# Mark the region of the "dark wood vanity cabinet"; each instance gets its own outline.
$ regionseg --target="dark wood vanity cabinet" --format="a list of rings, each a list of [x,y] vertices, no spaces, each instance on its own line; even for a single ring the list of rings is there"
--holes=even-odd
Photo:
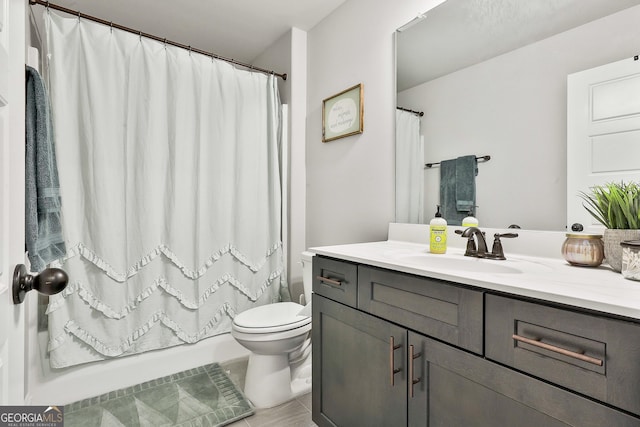
[[[561,388],[434,340],[414,333],[409,333],[409,343],[417,347],[420,357],[414,360],[414,379],[421,379],[414,387],[414,398],[409,400],[409,426],[462,426],[485,427],[507,426],[512,427],[547,427],[564,426],[587,427],[640,426],[640,419]]]
[[[487,295],[486,300],[486,357],[527,373],[636,414],[640,416],[640,324],[587,313],[573,311],[496,295]]]
[[[314,422],[320,426],[402,426],[407,424],[406,375],[406,330],[391,323],[314,294],[312,298],[313,321],[312,330],[313,338],[312,367],[313,371],[312,392],[312,409]]]
[[[421,333],[479,354],[483,353],[483,292],[442,281],[423,277],[419,277],[367,266],[358,266],[358,309],[404,326]]]
[[[357,264],[357,299],[349,305],[335,299],[335,290],[327,288],[322,279],[314,275],[313,316],[313,354],[312,409],[314,422],[320,426],[350,427],[355,426],[473,426],[482,427],[511,426],[520,427],[575,426],[579,427],[640,426],[640,418],[631,401],[640,401],[638,392],[640,357],[633,362],[616,351],[598,355],[598,346],[585,352],[589,356],[604,358],[604,376],[610,367],[616,374],[608,377],[609,397],[595,396],[569,387],[563,378],[581,373],[592,375],[592,371],[578,365],[584,361],[567,365],[565,375],[553,376],[563,370],[554,370],[545,378],[537,372],[532,372],[509,356],[510,350],[526,344],[512,339],[510,343],[496,341],[495,337],[511,331],[511,337],[519,332],[517,320],[532,320],[519,312],[521,301],[516,298],[492,295],[479,289]],[[354,267],[353,263],[316,256],[313,271],[322,272],[327,261],[334,276]],[[554,312],[532,310],[544,318],[531,322],[543,325],[553,321]],[[580,322],[562,317],[566,310],[560,309],[558,325],[568,328]],[[532,357],[541,359],[530,366],[544,367],[549,354],[534,351]],[[622,361],[630,374],[626,379],[620,377],[613,365]],[[628,333],[638,324],[616,320],[624,324],[618,330]],[[618,338],[604,339],[605,347],[614,345]],[[603,316],[592,321],[611,321]],[[613,382],[621,382],[621,387],[612,386]]]

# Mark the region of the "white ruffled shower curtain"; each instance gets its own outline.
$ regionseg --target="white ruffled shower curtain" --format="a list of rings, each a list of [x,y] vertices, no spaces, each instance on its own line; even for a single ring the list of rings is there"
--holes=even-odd
[[[396,108],[396,222],[405,223],[424,223],[424,208],[423,204],[424,196],[424,145],[420,127],[420,117],[413,113],[402,110]]]
[[[46,10],[48,68],[62,201],[63,228],[68,254],[59,264],[70,276],[70,285],[60,294],[51,297],[48,308],[50,364],[62,367],[188,343],[229,331],[233,316],[253,306],[276,301],[287,295],[281,236],[280,105],[275,76],[239,70],[227,63],[75,17],[69,19]]]

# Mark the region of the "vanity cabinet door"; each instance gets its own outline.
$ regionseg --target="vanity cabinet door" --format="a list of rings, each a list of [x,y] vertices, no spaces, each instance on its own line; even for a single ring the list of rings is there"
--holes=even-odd
[[[409,387],[413,385],[413,396],[409,388],[408,407],[408,426],[448,427],[455,426],[492,427],[500,426],[545,427],[569,426],[592,427],[614,426],[619,427],[640,426],[640,419],[507,368],[482,358],[415,333],[409,332],[409,346],[413,346],[414,355],[419,354],[408,368],[413,378],[408,379]]]
[[[338,260],[315,255],[312,262],[312,270],[313,274],[312,285],[313,292],[342,303],[356,308],[357,300],[357,265],[346,261]]]
[[[640,324],[616,319],[563,309],[496,295],[486,295],[485,347],[486,357],[551,382],[636,414],[640,416]]]
[[[483,354],[483,292],[460,286],[444,281],[385,270],[361,265],[358,269],[358,308],[367,312],[397,323],[421,333],[480,354]]]
[[[312,363],[312,411],[313,421],[320,426],[355,427],[359,426],[368,427],[405,426],[407,422],[406,339],[406,330],[390,323],[314,294],[312,306],[313,314],[312,337],[313,342]]]

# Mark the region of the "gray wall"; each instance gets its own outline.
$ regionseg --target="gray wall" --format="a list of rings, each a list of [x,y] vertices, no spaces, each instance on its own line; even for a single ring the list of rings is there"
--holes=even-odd
[[[394,30],[442,1],[435,0],[409,0],[398,2],[383,0],[349,0],[308,33],[308,77],[306,143],[307,194],[306,215],[306,239],[308,247],[386,239],[388,223],[394,220],[395,191],[394,186],[395,85]],[[364,84],[364,134],[322,143],[322,100],[359,83]]]

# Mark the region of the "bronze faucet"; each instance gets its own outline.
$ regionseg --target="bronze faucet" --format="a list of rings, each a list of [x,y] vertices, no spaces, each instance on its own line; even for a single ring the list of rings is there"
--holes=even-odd
[[[505,260],[504,252],[500,238],[513,238],[518,237],[518,233],[498,233],[494,234],[494,240],[491,252],[488,252],[484,233],[478,227],[467,227],[464,231],[456,230],[456,233],[464,237],[468,238],[466,250],[464,255],[482,258]]]
[[[467,247],[464,255],[466,256],[483,257],[487,254],[487,247],[485,237],[483,232],[479,228],[475,227],[467,227],[461,234],[462,237],[468,238]],[[475,241],[477,240],[477,246]]]

